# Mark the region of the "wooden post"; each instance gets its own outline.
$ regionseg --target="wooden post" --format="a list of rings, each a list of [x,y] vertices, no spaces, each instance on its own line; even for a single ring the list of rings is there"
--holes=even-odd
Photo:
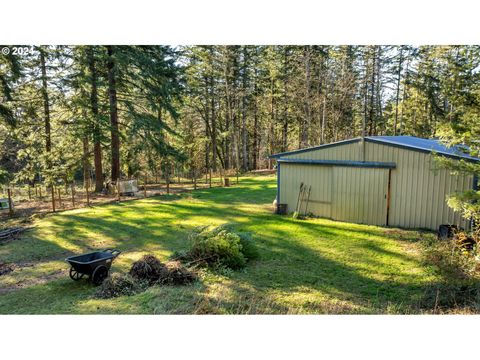
[[[89,188],[89,179],[87,176],[86,181],[87,182],[85,187],[86,191],[86,194],[87,206],[90,206]]]
[[[55,191],[53,183],[51,186],[51,195],[52,207],[52,211],[54,212],[56,211],[55,204]]]
[[[389,224],[390,205],[391,199],[391,169],[389,169],[388,176],[388,182],[386,198],[387,202],[386,220],[386,224],[385,224],[388,228]]]
[[[71,193],[72,205],[74,209],[75,207],[75,182],[73,181],[71,185]]]
[[[31,188],[30,184],[26,185],[28,186],[28,195],[30,201],[31,199]]]
[[[35,183],[34,185],[35,193],[35,197],[38,197],[38,189]]]
[[[57,190],[58,196],[59,206],[62,207],[61,191],[60,187],[58,187]]]
[[[213,187],[212,186],[212,170],[210,167],[209,172],[209,188]]]
[[[144,196],[146,199],[147,195],[147,191],[146,187],[147,183],[147,176],[145,176],[144,185]]]
[[[194,190],[197,190],[197,181],[195,167],[193,170],[193,178],[194,186]]]
[[[120,201],[121,199],[120,194],[120,190],[118,180],[117,181],[116,187],[117,193],[117,201]]]
[[[10,188],[7,188],[8,197],[9,211],[9,216],[13,216],[13,211],[12,198],[11,198],[12,196]]]
[[[43,200],[42,191],[41,192],[42,188],[40,183],[39,188],[39,192],[40,200]]]

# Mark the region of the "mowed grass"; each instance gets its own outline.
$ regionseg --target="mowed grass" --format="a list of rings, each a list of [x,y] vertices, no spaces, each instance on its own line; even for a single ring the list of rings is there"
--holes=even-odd
[[[156,197],[69,211],[39,219],[20,239],[0,246],[0,262],[15,263],[19,266],[14,272],[0,277],[0,314],[102,313],[247,314],[276,313],[280,314],[363,313],[415,313],[420,311],[418,305],[427,285],[437,279],[432,270],[423,266],[417,242],[423,236],[433,236],[427,233],[352,224],[320,219],[299,220],[272,214],[272,203],[277,188],[274,176],[241,178],[241,183],[230,188],[216,188],[200,190],[187,194]],[[187,235],[192,228],[201,225],[218,225],[229,222],[234,224],[237,230],[251,232],[260,253],[259,259],[249,263],[245,270],[220,274],[204,270],[195,285],[179,287],[156,286],[139,295],[109,299],[97,299],[93,297],[95,289],[85,281],[74,282],[68,278],[68,265],[62,260],[67,256],[97,249],[113,247],[123,251],[112,267],[112,271],[127,272],[133,261],[148,253],[153,253],[165,262],[175,251],[188,249]]]

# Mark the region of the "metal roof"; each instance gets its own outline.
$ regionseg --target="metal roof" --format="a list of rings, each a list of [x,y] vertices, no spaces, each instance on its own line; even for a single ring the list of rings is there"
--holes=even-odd
[[[281,158],[277,158],[278,163],[289,163],[309,165],[321,165],[334,166],[357,167],[384,168],[395,168],[396,164],[393,162],[375,162],[367,161],[369,162],[356,161],[334,160],[319,160],[303,159]]]
[[[469,155],[467,148],[458,145],[453,147],[447,147],[437,139],[425,139],[412,136],[371,136],[365,137],[365,141],[384,144],[428,153],[435,153],[449,157],[459,159],[463,159],[471,161],[479,162],[480,159]],[[333,143],[302,149],[270,155],[271,158],[278,158],[286,155],[290,155],[317,150],[334,146],[338,146],[346,144],[360,141],[362,138],[354,138]]]
[[[432,152],[458,158],[462,158],[475,161],[480,161],[480,159],[473,157],[468,154],[468,148],[465,146],[458,146],[448,147],[438,139],[427,139],[411,136],[374,136],[372,137],[367,137],[368,140],[374,141],[389,145],[396,145],[406,147],[411,149]]]

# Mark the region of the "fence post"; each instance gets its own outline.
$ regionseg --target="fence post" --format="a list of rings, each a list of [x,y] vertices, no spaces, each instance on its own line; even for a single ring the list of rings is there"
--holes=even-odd
[[[61,191],[60,187],[57,187],[57,191],[58,195],[59,206],[62,207]]]
[[[7,188],[8,197],[9,211],[9,215],[10,217],[13,216],[13,208],[11,196],[11,192],[10,188]]]
[[[73,181],[71,185],[71,191],[72,205],[74,209],[75,207],[75,182]]]
[[[55,204],[55,193],[54,186],[52,183],[51,188],[51,195],[52,207],[52,211],[54,212],[56,211]]]
[[[86,182],[87,182],[85,187],[86,191],[87,206],[90,206],[89,191],[89,179],[87,176]]]
[[[116,189],[117,191],[117,201],[121,202],[120,201],[121,199],[120,195],[120,192],[119,183],[117,179]]]
[[[147,181],[147,176],[145,176],[144,183],[144,196],[146,199],[147,195],[147,191],[146,187]]]

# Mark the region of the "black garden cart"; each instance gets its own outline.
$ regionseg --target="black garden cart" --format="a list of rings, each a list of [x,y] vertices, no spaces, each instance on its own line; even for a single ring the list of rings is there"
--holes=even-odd
[[[88,276],[92,283],[96,286],[101,284],[108,275],[112,262],[120,253],[120,251],[113,249],[105,249],[105,250],[68,257],[66,260],[71,266],[69,274],[72,280],[77,281],[81,279],[85,276]]]

